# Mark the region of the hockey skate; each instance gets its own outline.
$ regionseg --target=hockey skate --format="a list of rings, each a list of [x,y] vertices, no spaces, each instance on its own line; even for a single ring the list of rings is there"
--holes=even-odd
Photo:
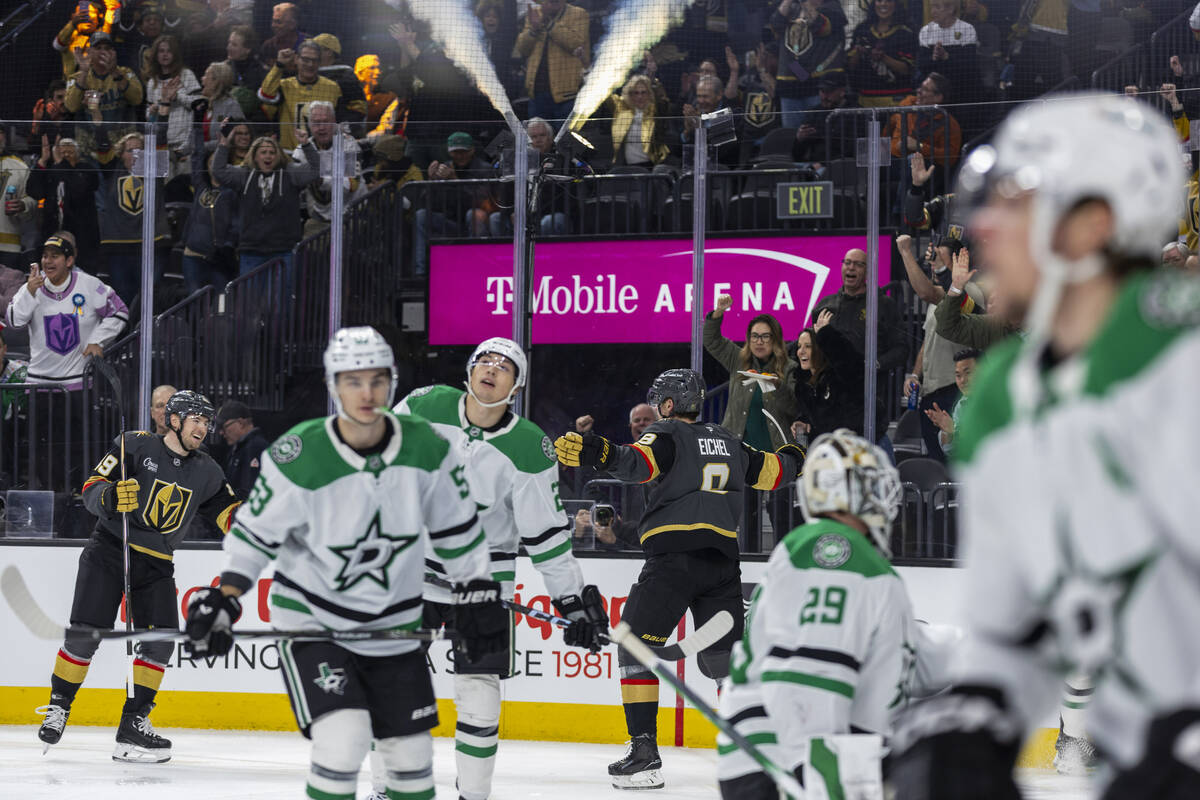
[[[663,788],[665,784],[661,772],[662,763],[653,734],[642,734],[632,738],[626,755],[620,760],[609,765],[608,769],[614,788],[635,790]]]
[[[38,732],[38,737],[44,744],[43,755],[47,752],[50,746],[59,742],[63,733],[70,709],[62,705],[54,703],[35,709],[35,713],[43,715],[45,718]]]
[[[152,704],[134,713],[123,713],[116,736],[117,743],[112,756],[113,760],[134,763],[161,763],[171,759],[171,741],[156,734],[147,716],[153,708]]]
[[[1060,727],[1055,746],[1056,752],[1053,763],[1058,774],[1065,775],[1079,776],[1091,774],[1097,765],[1099,760],[1095,747],[1086,737],[1075,737],[1065,734],[1060,719]]]

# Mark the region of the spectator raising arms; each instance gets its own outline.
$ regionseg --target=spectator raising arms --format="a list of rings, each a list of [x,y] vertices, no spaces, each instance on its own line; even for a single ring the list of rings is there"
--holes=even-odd
[[[192,71],[184,66],[179,41],[175,36],[169,34],[158,37],[147,50],[142,75],[145,82],[145,95],[147,103],[147,118],[154,116],[167,121],[167,143],[170,153],[169,180],[188,171],[187,155],[191,146],[192,102],[201,96],[202,87]]]
[[[784,426],[795,416],[795,400],[792,375],[796,365],[786,354],[780,323],[771,314],[759,314],[748,323],[745,344],[741,346],[721,336],[721,326],[725,312],[733,305],[732,296],[724,295],[717,298],[716,308],[706,316],[703,333],[704,347],[729,373],[729,401],[721,425],[756,449],[774,451],[791,440]]]
[[[92,33],[88,55],[81,60],[80,70],[70,77],[64,102],[67,112],[77,115],[85,106],[94,123],[98,121],[106,124],[130,122],[136,119],[136,109],[142,103],[144,95],[142,83],[130,69],[117,65],[116,53],[111,37],[105,32]],[[86,154],[95,145],[96,135],[93,125],[83,124],[77,126],[76,137]],[[96,157],[101,164],[105,163],[114,156],[108,149],[97,147]],[[120,134],[118,130],[104,130],[108,142]]]
[[[239,192],[239,215],[240,223],[239,260],[240,274],[245,274],[271,259],[281,258],[290,270],[293,259],[292,249],[301,239],[300,197],[304,188],[318,176],[319,159],[307,132],[299,129],[293,131],[293,140],[300,143],[306,162],[293,165],[274,140],[268,137],[260,137],[253,142],[242,166],[228,164],[229,136],[222,135],[212,163],[212,171],[220,183]]]
[[[62,62],[62,77],[69,78],[83,66],[79,62],[80,55],[86,57],[90,44],[90,37],[101,30],[107,34],[111,31],[112,23],[111,16],[105,20],[104,7],[101,3],[84,1],[78,3],[71,18],[53,40],[53,48],[60,53]],[[114,14],[117,7],[115,3],[112,10]]]
[[[210,169],[210,159],[204,147],[204,125],[198,124],[194,127],[190,177],[193,188],[192,206],[183,235],[184,247],[182,266],[186,290],[189,295],[204,286],[222,287],[237,271],[235,267],[237,239],[236,229],[239,192],[234,187],[221,185]],[[233,123],[225,122],[231,129]],[[249,137],[247,128],[245,138]]]
[[[843,43],[846,18],[839,3],[833,0],[782,0],[770,19],[770,25],[780,40],[780,49],[776,93],[780,100],[783,127],[799,127],[803,120],[802,112],[816,106],[819,102],[818,80],[829,73],[844,71]]]
[[[666,141],[666,121],[658,119],[660,108],[666,110],[666,97],[662,87],[645,74],[631,76],[619,94],[614,94],[605,105],[607,114],[612,116],[611,129],[613,146],[614,164],[621,165],[641,166],[649,168],[661,163],[669,156],[669,150]]]
[[[583,62],[577,52],[581,47],[583,55],[589,53],[589,15],[585,9],[562,0],[544,0],[538,5],[530,5],[526,14],[525,25],[516,40],[515,50],[525,61],[526,71],[525,88],[530,98],[528,111],[530,116],[538,116],[554,121],[564,120],[570,111],[574,98],[582,83]]]
[[[830,309],[818,311],[815,323],[801,333],[797,342],[798,368],[794,376],[794,390],[799,412],[791,430],[796,437],[807,434],[810,441],[820,435],[841,428],[847,428],[861,435],[864,427],[864,374],[862,358],[849,341],[832,323],[834,318]],[[890,443],[885,434],[887,424],[882,403],[876,403],[876,432],[880,446],[890,453]]]
[[[312,40],[306,40],[294,51],[289,49],[279,50],[277,62],[264,79],[259,92],[259,99],[269,106],[269,114],[278,118],[279,126],[279,143],[286,150],[291,150],[300,144],[293,134],[305,121],[299,117],[300,109],[313,101],[322,100],[332,103],[336,108],[342,101],[342,91],[336,83],[319,75],[321,47]],[[294,72],[294,77],[284,77],[285,73]]]
[[[865,107],[878,107],[895,105],[905,96],[912,93],[915,64],[916,39],[911,29],[899,18],[899,0],[874,0],[869,9],[867,19],[855,29],[848,57],[848,70],[851,84],[858,93],[860,104]]]

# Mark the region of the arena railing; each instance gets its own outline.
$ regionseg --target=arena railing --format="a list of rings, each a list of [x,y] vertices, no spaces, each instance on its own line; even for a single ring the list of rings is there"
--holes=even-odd
[[[1090,84],[1093,89],[1120,93],[1128,86],[1142,87],[1152,66],[1149,62],[1149,47],[1143,43],[1139,43],[1101,65],[1092,74]]]
[[[1184,76],[1190,76],[1200,72],[1200,45],[1191,29],[1189,22],[1192,11],[1190,4],[1188,9],[1181,12],[1154,32],[1151,36],[1149,46],[1149,59],[1150,69],[1159,71],[1165,76],[1170,73],[1170,60],[1172,56],[1179,56]],[[1186,77],[1180,76],[1179,82],[1183,82]]]

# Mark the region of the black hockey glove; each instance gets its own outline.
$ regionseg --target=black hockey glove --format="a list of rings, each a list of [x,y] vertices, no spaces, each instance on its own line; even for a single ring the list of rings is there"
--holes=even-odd
[[[786,456],[791,458],[794,463],[794,470],[791,474],[793,478],[797,477],[801,474],[806,458],[806,450],[798,444],[794,443],[786,443],[779,448],[774,452],[780,457],[786,469],[787,460]],[[785,468],[784,473],[786,476],[788,473]]]
[[[906,800],[1021,800],[1013,775],[1021,740],[1021,727],[1011,713],[999,690],[989,687],[960,686],[915,705],[900,718],[893,740],[893,756],[885,780],[885,794]]]
[[[455,626],[458,636],[455,646],[457,656],[463,657],[469,662],[474,662],[489,654],[501,651],[507,645],[510,623],[510,616],[500,603],[500,584],[495,580],[475,579],[466,584],[456,584],[453,593],[455,617]]]
[[[194,592],[189,601],[185,632],[190,640],[185,645],[192,655],[224,655],[230,651],[233,643],[232,624],[240,617],[242,610],[240,602],[236,597],[223,594],[219,588],[203,587]]]
[[[569,646],[586,648],[593,652],[598,652],[607,641],[608,619],[604,609],[600,593],[595,585],[586,585],[581,595],[565,595],[552,602],[561,615],[572,623],[563,630],[564,643]]]
[[[1130,769],[1120,771],[1102,796],[1102,800],[1139,800],[1144,797],[1159,800],[1189,800],[1200,796],[1200,765],[1198,761],[1197,744],[1200,740],[1200,709],[1191,708],[1179,710],[1151,721],[1146,736],[1145,752],[1141,761]]]
[[[614,450],[612,443],[604,437],[590,433],[583,434],[568,432],[557,439],[554,444],[558,460],[567,467],[594,467],[601,470],[606,469]]]

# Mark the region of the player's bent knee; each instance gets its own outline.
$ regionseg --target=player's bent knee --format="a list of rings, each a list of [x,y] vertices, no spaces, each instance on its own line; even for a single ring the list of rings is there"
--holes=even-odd
[[[156,664],[165,665],[169,664],[175,646],[174,642],[166,641],[160,641],[158,642],[148,642],[141,645],[140,652],[141,657]]]
[[[312,745],[312,760],[315,768],[318,764],[328,770],[356,774],[370,748],[372,737],[372,730],[369,712],[364,709],[339,709],[323,715],[312,723],[310,730]]]
[[[490,728],[498,725],[501,707],[500,680],[498,676],[488,675],[459,674],[455,676],[455,701],[458,721],[479,728]]]
[[[706,651],[698,653],[698,665],[702,674],[711,679],[722,679],[729,676],[730,651]]]
[[[63,645],[62,650],[79,661],[89,662],[100,646],[100,640],[91,640],[80,638],[73,638]],[[72,625],[70,630],[98,630],[92,626]]]

